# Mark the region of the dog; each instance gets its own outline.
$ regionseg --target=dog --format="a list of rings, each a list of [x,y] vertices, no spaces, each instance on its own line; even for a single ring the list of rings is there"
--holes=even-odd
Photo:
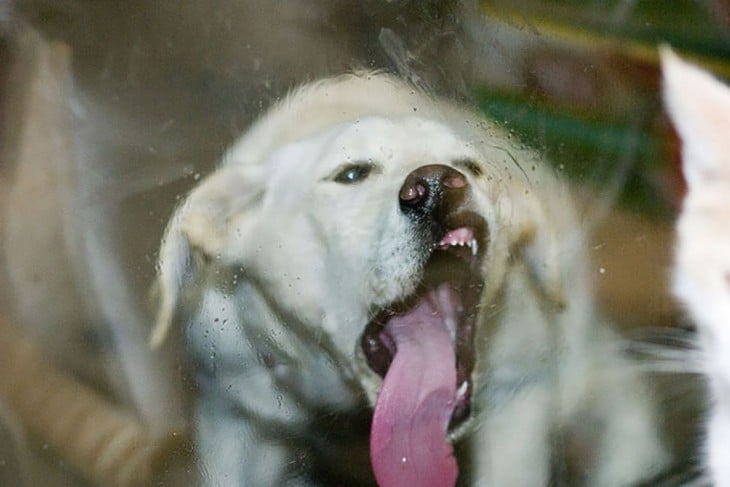
[[[730,162],[727,155],[730,151],[730,145],[727,140],[727,131],[730,126],[730,89],[705,71],[682,60],[666,47],[661,50],[664,79],[664,98],[667,109],[682,142],[682,165],[688,189],[677,225],[677,240],[673,281],[674,293],[684,305],[697,326],[699,337],[698,347],[701,352],[702,371],[707,377],[710,396],[710,411],[706,421],[706,434],[703,458],[707,474],[714,486],[730,485],[730,465],[726,462],[730,455],[730,399],[727,394],[730,377],[729,349],[730,297],[729,291],[730,270],[730,233],[727,226],[730,215]]]
[[[605,486],[630,485],[658,473],[669,460],[659,435],[651,393],[635,367],[620,352],[620,340],[597,313],[592,294],[585,238],[570,190],[534,152],[513,140],[509,132],[477,114],[381,72],[358,72],[315,82],[296,90],[269,110],[230,148],[219,167],[197,185],[172,216],[161,245],[156,288],[158,311],[151,342],[160,347],[175,323],[180,323],[197,379],[195,430],[201,480],[210,485],[305,485],[333,483],[395,485],[547,485],[553,481]],[[361,443],[369,440],[370,465]]]

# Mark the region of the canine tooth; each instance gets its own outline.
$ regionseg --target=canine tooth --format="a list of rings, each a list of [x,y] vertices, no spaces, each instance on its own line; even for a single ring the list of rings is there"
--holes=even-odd
[[[457,399],[461,399],[465,394],[467,390],[468,385],[467,381],[464,381],[459,387],[456,392],[456,395]]]
[[[477,255],[478,251],[478,243],[476,239],[472,239],[470,243],[470,246],[472,251],[472,255],[475,256]]]

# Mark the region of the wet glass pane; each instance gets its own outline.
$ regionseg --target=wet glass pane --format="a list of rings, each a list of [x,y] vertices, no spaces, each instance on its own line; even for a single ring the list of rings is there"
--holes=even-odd
[[[678,55],[722,77],[730,75],[728,2],[629,0],[396,1],[220,1],[0,0],[0,468],[0,485],[684,485],[708,480],[700,426],[709,402],[694,321],[672,295],[676,221],[687,189],[680,165],[681,145],[663,106],[659,45],[671,46]]]

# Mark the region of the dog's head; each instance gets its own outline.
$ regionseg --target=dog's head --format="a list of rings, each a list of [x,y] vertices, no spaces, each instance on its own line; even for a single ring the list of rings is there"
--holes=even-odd
[[[384,75],[348,76],[300,90],[265,116],[230,152],[224,165],[198,186],[173,218],[162,247],[159,280],[162,300],[153,342],[160,342],[173,318],[182,286],[208,262],[238,267],[255,282],[276,306],[309,327],[325,330],[340,363],[350,363],[373,402],[396,353],[399,339],[390,323],[430,309],[444,324],[431,327],[448,338],[454,357],[450,367],[456,371],[452,424],[468,416],[474,364],[474,338],[480,315],[479,307],[496,296],[514,259],[524,262],[542,295],[556,302],[561,300],[561,287],[551,215],[543,206],[545,193],[553,190],[552,179],[526,150],[515,148],[504,133],[462,109],[434,100]]]

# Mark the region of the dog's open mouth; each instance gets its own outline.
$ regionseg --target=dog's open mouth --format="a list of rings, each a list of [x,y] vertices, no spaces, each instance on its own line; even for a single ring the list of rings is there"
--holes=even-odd
[[[483,281],[478,264],[486,246],[486,225],[483,219],[473,214],[465,214],[451,220],[441,239],[436,243],[424,271],[423,279],[416,293],[379,312],[366,328],[362,338],[362,347],[369,366],[385,379],[376,404],[371,432],[371,456],[376,476],[380,485],[406,485],[411,481],[416,485],[454,485],[458,471],[447,434],[469,416],[472,387],[471,376],[474,364],[474,336]]]

